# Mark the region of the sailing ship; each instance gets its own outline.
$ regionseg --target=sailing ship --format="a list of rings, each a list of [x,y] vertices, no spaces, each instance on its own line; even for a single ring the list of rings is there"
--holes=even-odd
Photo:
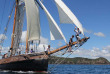
[[[44,72],[48,70],[48,63],[49,55],[53,54],[57,52],[65,49],[69,47],[69,44],[67,42],[65,37],[57,24],[47,9],[42,2],[43,1],[33,0],[16,0],[15,3],[15,12],[14,19],[13,30],[11,44],[11,48],[10,46],[11,53],[9,57],[1,59],[0,62],[0,69],[3,70],[20,71],[31,71]],[[46,54],[47,53],[43,52],[28,54],[29,50],[29,43],[32,41],[36,40],[40,40],[40,20],[39,8],[42,8],[46,15],[49,23],[50,30],[50,34],[51,40],[55,40],[62,39],[64,40],[66,44],[64,46],[60,47],[57,49],[51,51]],[[63,24],[73,24],[77,26],[80,30],[83,35],[84,35],[83,29],[82,25],[76,17],[72,12],[65,4],[62,0],[54,0],[58,9],[60,21]],[[18,48],[19,48],[20,38],[21,40],[22,31],[24,16],[25,11],[26,11],[27,21],[27,32],[26,45],[26,49],[25,54],[15,55]],[[88,37],[83,36],[85,37],[81,39],[80,38],[79,42],[82,45],[90,38]],[[76,42],[78,41],[74,42],[73,41],[72,46],[73,46],[78,43]],[[10,14],[9,21],[11,17],[11,15]],[[1,42],[4,42],[4,40],[1,40]]]

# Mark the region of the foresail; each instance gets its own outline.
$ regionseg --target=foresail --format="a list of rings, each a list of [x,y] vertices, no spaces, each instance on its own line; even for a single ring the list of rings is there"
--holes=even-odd
[[[74,24],[79,28],[83,35],[84,35],[83,29],[82,25],[77,18],[67,6],[66,6],[62,0],[55,0],[55,2],[57,6],[59,14],[60,19],[60,23],[69,24]]]
[[[41,39],[40,38],[40,22],[39,9],[38,5],[36,4],[34,0],[25,0],[26,11],[27,21],[27,31],[28,37],[28,41],[37,40]]]
[[[22,29],[24,20],[24,13],[25,11],[24,4],[20,5],[18,5],[16,18],[15,29],[14,38],[13,42],[14,40],[13,47],[13,53],[14,55],[16,51],[15,50],[19,48],[19,45],[22,33]]]
[[[40,3],[44,10],[47,16],[49,23],[50,28],[50,32],[51,40],[53,40],[64,39],[65,43],[66,41],[66,40],[62,32],[59,27],[55,21],[46,8],[42,3],[40,0]]]

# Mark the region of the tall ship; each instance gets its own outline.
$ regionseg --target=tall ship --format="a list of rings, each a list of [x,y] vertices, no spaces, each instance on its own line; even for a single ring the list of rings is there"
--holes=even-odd
[[[48,70],[48,63],[50,55],[51,55],[57,52],[64,50],[68,51],[70,45],[66,40],[66,39],[61,30],[54,19],[46,8],[41,0],[15,0],[15,2],[14,4],[5,29],[3,33],[5,35],[7,31],[8,26],[11,18],[13,18],[12,15],[13,10],[14,12],[14,21],[13,25],[11,41],[11,45],[8,53],[4,55],[2,59],[0,61],[0,69],[3,70],[20,71],[28,71],[43,72],[47,72]],[[29,47],[31,43],[35,41],[39,41],[40,40],[41,32],[40,20],[43,20],[41,19],[40,18],[40,9],[42,9],[45,13],[47,17],[49,24],[50,32],[50,36],[51,40],[58,40],[63,39],[65,41],[65,45],[51,51],[37,52],[29,53]],[[59,16],[60,22],[60,23],[65,24],[72,24],[76,26],[80,30],[82,35],[83,35],[83,38],[79,38],[81,39],[77,41],[71,43],[71,46],[75,46],[77,44],[78,46],[76,47],[79,47],[83,45],[89,38],[84,35],[84,33],[82,25],[73,13],[65,4],[63,1],[64,0],[54,0],[58,9]],[[20,46],[20,42],[21,38],[23,25],[24,21],[24,17],[26,11],[27,28],[26,45],[25,53],[23,54],[17,54],[17,52]],[[3,43],[5,39],[1,39],[0,44],[4,44]],[[64,55],[66,53],[65,51]]]

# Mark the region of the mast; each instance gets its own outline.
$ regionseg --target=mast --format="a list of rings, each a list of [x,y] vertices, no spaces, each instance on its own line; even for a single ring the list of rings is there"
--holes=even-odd
[[[27,33],[27,37],[26,37],[26,50],[25,53],[28,53],[29,52],[29,48],[28,48],[28,33]],[[28,31],[27,31],[28,32]]]
[[[13,47],[14,38],[15,34],[14,36],[15,30],[16,18],[18,5],[18,0],[16,0],[16,4],[15,11],[14,19],[13,30],[11,43],[11,48],[12,50],[11,55],[12,57]]]

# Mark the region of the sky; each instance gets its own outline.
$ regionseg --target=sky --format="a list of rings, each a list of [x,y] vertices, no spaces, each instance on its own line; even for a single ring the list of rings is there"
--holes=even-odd
[[[90,37],[90,39],[72,55],[69,57],[82,57],[93,58],[104,57],[108,59],[110,62],[110,30],[109,32],[110,24],[110,0],[63,0],[63,1],[70,9],[75,15],[82,24],[83,28],[84,28],[84,32],[87,37]],[[57,23],[62,31],[68,42],[69,40],[69,38],[73,35],[75,35],[74,29],[75,25],[73,24],[60,24],[58,10],[54,1],[55,0],[43,0],[43,3],[46,7]],[[66,43],[62,40],[51,41],[50,38],[49,24],[46,16],[44,11],[40,8],[40,13],[41,31],[42,43],[45,44],[49,44],[52,46],[50,47],[56,48],[60,46],[65,44]],[[9,15],[11,10],[13,6],[14,0],[0,0],[0,39],[3,34],[2,34],[6,25],[6,23],[8,20]],[[10,47],[11,42],[11,38],[13,23],[14,12],[13,12],[11,20],[9,24],[9,25],[6,37],[5,37],[6,39],[3,45],[3,47]],[[23,34],[21,38],[22,38],[23,42],[25,42],[26,28],[26,14],[24,18],[25,19],[23,27]],[[77,40],[74,37],[73,41]],[[82,34],[81,37],[83,37]],[[5,50],[6,49],[2,50],[5,51]]]

